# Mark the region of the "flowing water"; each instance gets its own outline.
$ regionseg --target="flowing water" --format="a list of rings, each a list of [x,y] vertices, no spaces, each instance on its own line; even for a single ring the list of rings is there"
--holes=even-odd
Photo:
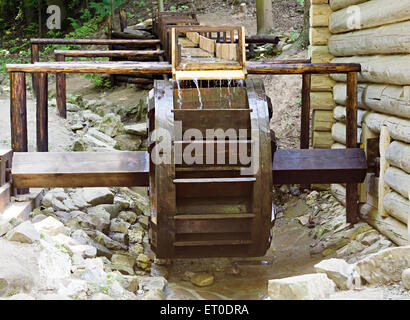
[[[201,91],[200,91],[198,79],[193,79],[193,80],[195,84],[197,89],[199,102],[200,104],[198,109],[203,109],[203,105],[201,95]]]

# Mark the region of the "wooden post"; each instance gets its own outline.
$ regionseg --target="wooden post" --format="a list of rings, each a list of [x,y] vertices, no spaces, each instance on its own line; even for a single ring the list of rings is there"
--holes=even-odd
[[[38,90],[36,106],[36,130],[37,152],[48,152],[48,73],[39,73],[37,76],[37,88]]]
[[[347,84],[346,107],[346,148],[357,148],[357,72],[347,72]],[[358,185],[354,183],[346,183],[346,218],[348,223],[354,223],[358,222],[360,218],[359,213],[359,204]]]
[[[27,127],[27,118],[26,95],[26,78],[24,72],[11,72],[10,75],[10,108],[11,130],[11,145],[14,152],[28,152]],[[29,189],[20,189],[15,192],[18,194],[24,194],[29,193]]]
[[[127,21],[126,12],[124,10],[120,10],[119,14],[120,18],[120,28],[121,32],[125,32],[124,31],[127,27]]]
[[[39,62],[39,45],[37,44],[31,44],[31,62],[32,64],[38,62]],[[36,84],[36,73],[32,73],[32,83],[33,91],[34,95],[35,95],[37,91]]]
[[[310,141],[309,142],[310,132],[310,101],[311,79],[311,74],[302,74],[302,99],[301,122],[301,128],[300,149],[309,149]],[[310,189],[310,185],[304,184],[300,186],[303,189]]]
[[[59,114],[62,118],[66,118],[66,74],[62,72],[56,74],[56,98],[57,106],[59,113]],[[65,61],[65,56],[60,54],[56,54],[56,61],[63,62]]]
[[[309,145],[310,123],[310,100],[311,78],[311,74],[303,74],[302,91],[302,100],[301,123],[301,130],[300,149],[309,149]]]

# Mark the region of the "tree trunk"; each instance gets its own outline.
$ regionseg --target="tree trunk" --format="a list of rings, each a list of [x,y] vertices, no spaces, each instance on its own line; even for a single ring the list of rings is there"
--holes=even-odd
[[[310,15],[309,17],[310,9],[310,0],[304,0],[304,22],[302,31],[299,41],[300,39],[300,42],[301,46],[306,48],[309,44],[309,39],[310,19]]]
[[[270,32],[273,27],[272,5],[271,0],[256,0],[257,22],[257,34],[266,34]]]
[[[163,12],[164,10],[164,0],[158,0],[158,10],[159,12]]]

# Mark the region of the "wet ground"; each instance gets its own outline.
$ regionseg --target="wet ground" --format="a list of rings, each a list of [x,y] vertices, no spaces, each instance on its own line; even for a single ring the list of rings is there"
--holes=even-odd
[[[323,258],[319,256],[310,256],[310,245],[313,240],[309,235],[309,229],[301,225],[296,218],[307,213],[308,208],[304,200],[295,197],[291,202],[291,204],[276,221],[273,231],[273,238],[271,246],[266,255],[258,258],[216,259],[205,259],[175,260],[172,265],[168,267],[169,275],[168,279],[169,285],[169,291],[167,295],[169,299],[223,299],[258,300],[267,298],[267,288],[269,279],[281,278],[315,272],[313,266]],[[216,281],[211,286],[200,288],[191,283],[187,276],[187,272],[206,272],[213,273]]]

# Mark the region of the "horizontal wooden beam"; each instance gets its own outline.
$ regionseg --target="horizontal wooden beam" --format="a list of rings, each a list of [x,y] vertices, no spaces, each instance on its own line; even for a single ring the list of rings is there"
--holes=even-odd
[[[84,45],[107,45],[120,44],[141,45],[156,45],[161,43],[159,39],[61,39],[55,38],[57,39],[49,38],[35,38],[30,40],[31,44],[61,44]]]
[[[96,61],[94,62],[44,62],[32,64],[10,64],[6,65],[6,72],[47,73],[56,73],[60,72],[69,73],[94,73],[117,74],[170,74],[172,71],[172,66],[167,62],[138,62],[128,61],[114,62]],[[246,66],[248,74],[325,74],[336,73],[359,72],[361,69],[360,64],[340,63],[310,64],[305,63],[278,64],[271,61],[267,62],[259,61],[257,62],[247,62]]]
[[[57,55],[61,55],[67,57],[124,57],[145,56],[158,56],[163,54],[165,50],[56,50],[53,52]]]
[[[12,165],[12,172],[13,184],[15,188],[46,187],[92,187],[135,186],[147,186],[149,179],[149,164],[148,153],[144,151],[129,152],[116,151],[112,152],[81,152],[45,153],[39,152],[35,153],[21,152],[14,153]]]

